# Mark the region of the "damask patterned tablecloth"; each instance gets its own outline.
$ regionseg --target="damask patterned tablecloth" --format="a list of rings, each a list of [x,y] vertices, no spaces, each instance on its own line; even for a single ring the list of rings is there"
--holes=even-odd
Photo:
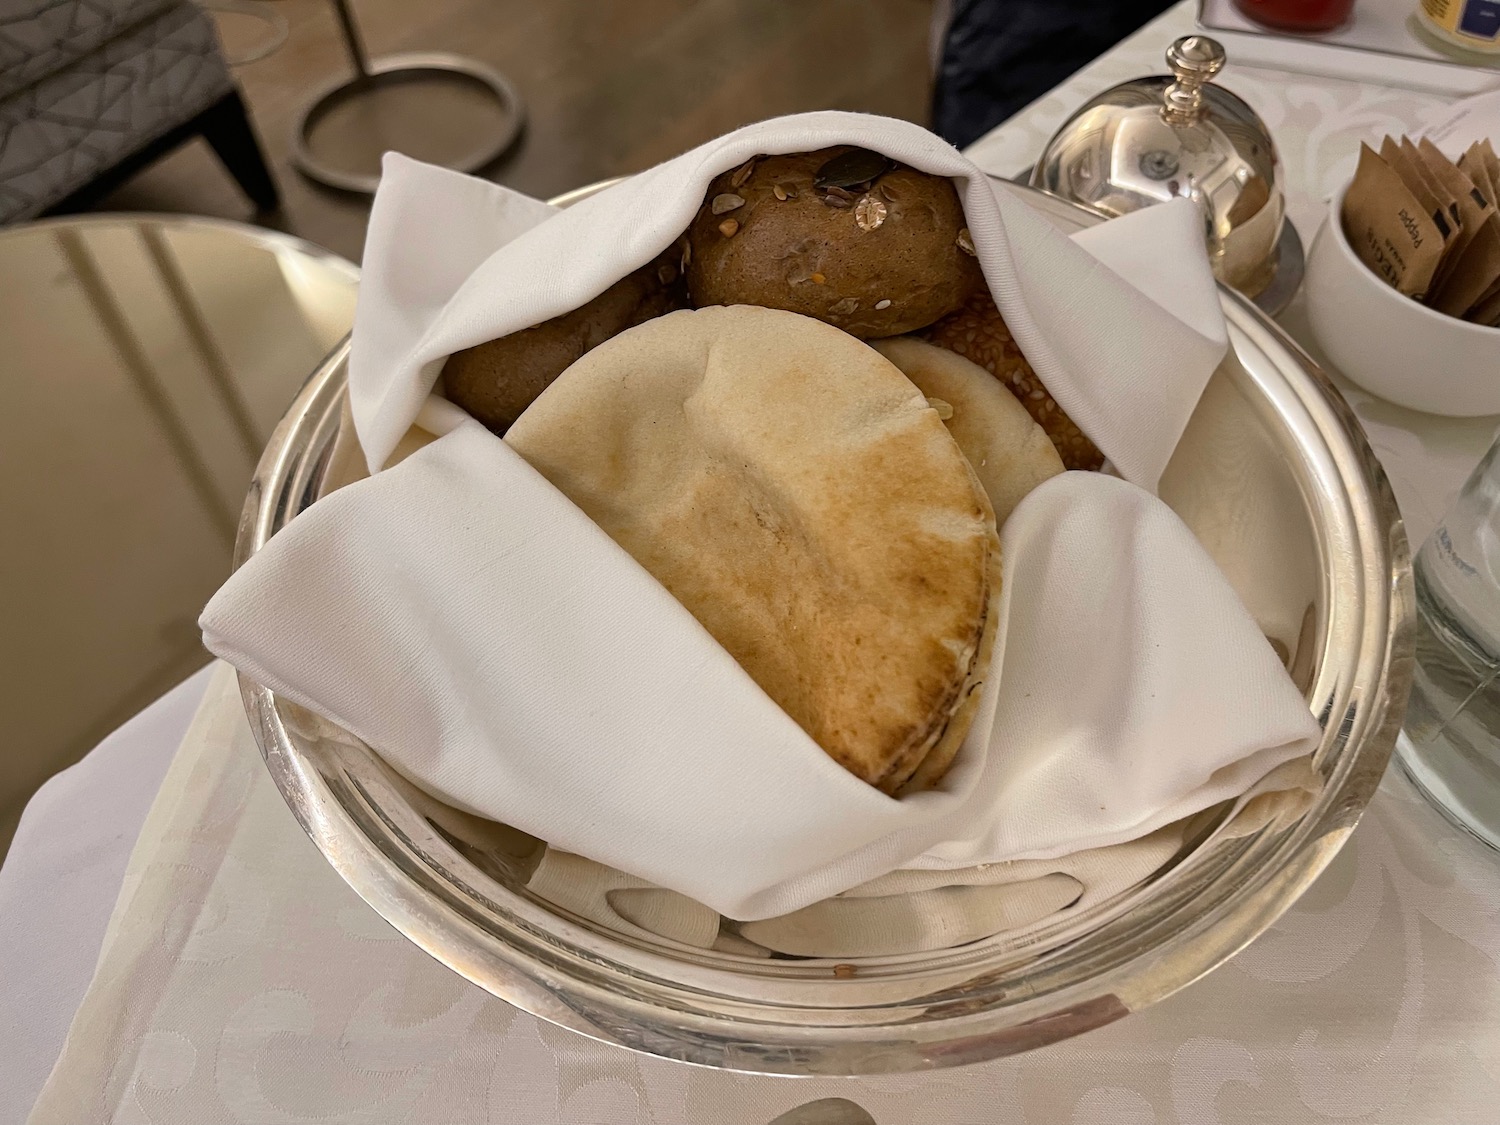
[[[91,985],[30,1121],[35,1125],[146,1123],[582,1122],[758,1125],[813,1098],[848,1097],[882,1122],[1180,1125],[1354,1121],[1363,1125],[1491,1125],[1500,1120],[1500,859],[1431,810],[1394,769],[1349,844],[1313,888],[1263,937],[1219,971],[1150,1010],[1063,1044],[961,1070],[865,1079],[782,1079],[732,1075],[643,1057],[549,1026],[472,987],[397,935],[346,887],[303,835],[268,779],[251,739],[227,668],[220,668],[141,832]],[[1309,242],[1321,216],[1320,200],[1351,170],[1358,139],[1413,128],[1442,101],[1433,95],[1231,66],[1223,81],[1260,109],[1277,136],[1288,171],[1290,215]],[[1499,422],[1425,419],[1349,389],[1418,537],[1427,531]],[[1069,111],[1104,85],[1160,69],[1160,51],[1192,21],[1184,3],[973,147],[982,166],[1007,176],[1025,167]],[[1295,305],[1282,320],[1305,342],[1305,326]]]
[[[1390,1125],[1494,1123],[1500,1088],[1500,863],[1424,804],[1399,775],[1388,777],[1373,808],[1331,868],[1276,927],[1226,966],[1162,1004],[1088,1035],[1029,1054],[960,1070],[864,1079],[781,1079],[735,1075],[639,1056],[548,1025],[471,986],[399,936],[353,894],[305,837],[268,778],[243,717],[231,670],[221,666],[150,814],[130,866],[98,971],[31,1120],[32,1125],[256,1123],[642,1123],[758,1125],[812,1098],[844,1097],[867,1109],[878,1122],[1182,1125],[1350,1121]]]

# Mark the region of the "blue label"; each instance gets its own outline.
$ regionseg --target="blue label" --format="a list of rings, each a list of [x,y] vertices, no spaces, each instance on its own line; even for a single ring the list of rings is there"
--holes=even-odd
[[[1468,0],[1464,7],[1459,23],[1458,30],[1464,34],[1476,38],[1494,40],[1500,33],[1500,3],[1495,0]]]

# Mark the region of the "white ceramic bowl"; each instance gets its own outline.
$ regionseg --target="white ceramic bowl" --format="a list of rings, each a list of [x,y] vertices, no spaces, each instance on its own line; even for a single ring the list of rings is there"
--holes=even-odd
[[[1309,253],[1305,282],[1308,319],[1321,348],[1338,371],[1373,394],[1403,406],[1430,413],[1462,417],[1500,414],[1500,328],[1481,326],[1439,313],[1397,292],[1357,258],[1344,233],[1340,215],[1347,186],[1335,194]]]

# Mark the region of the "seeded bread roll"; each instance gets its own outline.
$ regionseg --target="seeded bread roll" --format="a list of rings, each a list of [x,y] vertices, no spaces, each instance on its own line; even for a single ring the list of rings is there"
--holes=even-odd
[[[686,307],[686,290],[678,268],[685,246],[679,242],[650,264],[626,276],[580,308],[534,326],[451,355],[443,368],[442,379],[446,396],[500,436],[557,376],[585,353],[624,330],[674,310]]]
[[[915,171],[868,150],[840,146],[808,153],[759,157],[714,179],[689,230],[688,284],[693,306],[749,304],[791,311],[822,320],[864,339],[911,333],[956,310],[983,282],[956,191],[949,179]]]
[[[920,335],[929,342],[953,351],[986,369],[1014,394],[1052,441],[1066,469],[1096,471],[1103,465],[1103,455],[1056,403],[1020,350],[987,290],[982,290],[972,295],[963,308],[933,325]]]

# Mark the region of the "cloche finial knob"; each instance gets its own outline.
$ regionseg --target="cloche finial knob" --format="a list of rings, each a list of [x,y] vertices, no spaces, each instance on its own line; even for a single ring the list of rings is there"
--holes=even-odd
[[[1201,88],[1223,69],[1226,59],[1226,54],[1220,42],[1205,36],[1193,35],[1177,39],[1166,51],[1166,59],[1175,79],[1164,93],[1163,117],[1171,123],[1188,123],[1198,120],[1202,106]]]

